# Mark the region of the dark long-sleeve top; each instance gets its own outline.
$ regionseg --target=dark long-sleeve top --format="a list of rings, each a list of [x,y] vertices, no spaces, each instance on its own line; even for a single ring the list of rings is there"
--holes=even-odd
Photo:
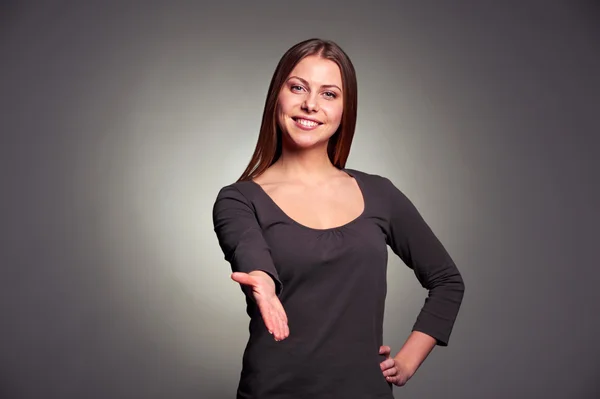
[[[241,376],[237,392],[237,399],[303,399],[332,399],[393,399],[392,385],[386,381],[380,368],[385,356],[378,353],[382,344],[384,308],[387,289],[386,274],[388,259],[387,245],[411,268],[422,286],[428,290],[428,295],[412,329],[430,335],[441,346],[447,346],[463,298],[464,284],[458,269],[446,250],[410,200],[387,178],[350,169],[343,170],[356,179],[364,200],[364,211],[360,216],[344,225],[327,229],[316,229],[305,226],[290,218],[257,183],[250,181],[236,182],[221,189],[214,204],[213,215],[214,228],[221,248],[233,271],[246,272],[261,270],[269,274],[275,281],[277,295],[287,313],[290,336],[278,343],[268,332],[249,289],[242,285],[246,300],[246,310],[250,318],[249,329],[250,336],[243,355]]]

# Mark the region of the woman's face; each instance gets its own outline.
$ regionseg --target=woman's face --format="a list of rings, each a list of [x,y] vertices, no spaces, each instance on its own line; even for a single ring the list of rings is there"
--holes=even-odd
[[[343,110],[342,81],[340,69],[335,62],[315,56],[307,56],[296,65],[283,85],[278,98],[278,123],[283,133],[283,140],[292,147],[307,149],[327,142],[340,126]]]

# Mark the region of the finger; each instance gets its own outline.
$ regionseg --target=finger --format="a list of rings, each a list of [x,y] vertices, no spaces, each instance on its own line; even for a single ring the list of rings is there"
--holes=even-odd
[[[272,306],[271,309],[272,314],[275,328],[274,334],[273,335],[276,341],[280,341],[284,339],[284,324],[283,319],[280,312]]]
[[[281,340],[285,339],[285,328],[284,324],[283,319],[279,313],[277,316],[278,328],[277,337],[277,341],[281,341]]]
[[[398,373],[396,368],[394,366],[383,371],[383,375],[387,377],[389,376],[392,377],[396,376]]]
[[[378,353],[388,355],[391,353],[391,348],[388,346],[381,346]]]
[[[283,338],[283,323],[280,315],[283,310],[282,305],[277,306],[279,302],[278,300],[268,299],[261,295],[256,296],[260,312],[266,327],[273,336],[274,339],[279,340]],[[279,306],[282,309],[281,312],[277,309]]]
[[[289,323],[286,315],[285,317],[285,327],[286,337],[289,337],[290,333]]]
[[[255,285],[256,283],[254,277],[249,275],[249,274],[241,272],[235,272],[230,275],[231,279],[241,284],[250,285]]]
[[[380,363],[380,368],[381,366],[382,371],[395,367],[395,363],[393,359],[386,359]]]
[[[277,311],[271,307],[270,308],[270,312],[273,322],[273,336],[276,341],[280,341],[282,338],[282,324],[281,319]]]
[[[277,341],[280,339],[281,333],[281,324],[279,316],[277,312],[273,310],[272,306],[270,306],[269,309],[270,314],[272,318],[272,323],[273,327],[272,331],[273,339]]]
[[[289,331],[287,326],[288,320],[284,309],[279,299],[275,297],[272,301],[273,305],[274,311],[276,315],[279,327],[279,334],[278,339],[285,339],[289,335]]]
[[[280,339],[282,340],[288,337],[289,334],[288,329],[287,322],[287,318],[282,308],[278,313],[278,317],[280,322],[280,332],[281,336]]]
[[[273,335],[275,329],[272,321],[268,314],[267,314],[265,310],[262,310],[261,312],[261,316],[263,320],[265,327],[269,333],[269,334]]]
[[[278,339],[282,341],[285,337],[285,324],[282,313],[280,310],[275,310],[277,317],[279,330],[278,333]]]
[[[282,332],[284,336],[284,338],[287,338],[288,337],[290,333],[289,328],[289,323],[286,312],[285,311],[283,308],[284,307],[280,305],[281,307],[281,313],[280,313],[283,326],[283,328]]]
[[[260,301],[258,304],[260,313],[264,323],[269,333],[275,336],[277,332],[278,327],[277,322],[273,316],[270,305],[264,303],[264,301]]]

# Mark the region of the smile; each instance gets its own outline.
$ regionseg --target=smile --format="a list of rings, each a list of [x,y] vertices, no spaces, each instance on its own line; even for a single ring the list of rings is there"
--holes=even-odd
[[[295,118],[292,118],[296,124],[298,126],[306,130],[314,129],[323,123],[307,119],[294,117]]]

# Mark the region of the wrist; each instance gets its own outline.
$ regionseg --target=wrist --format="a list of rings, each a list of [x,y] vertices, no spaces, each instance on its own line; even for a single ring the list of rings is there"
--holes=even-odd
[[[274,290],[272,291],[276,291],[276,284],[274,278],[268,273],[264,271],[260,270],[254,270],[248,273],[248,274],[254,277],[257,277],[262,279],[267,282],[268,286]]]

